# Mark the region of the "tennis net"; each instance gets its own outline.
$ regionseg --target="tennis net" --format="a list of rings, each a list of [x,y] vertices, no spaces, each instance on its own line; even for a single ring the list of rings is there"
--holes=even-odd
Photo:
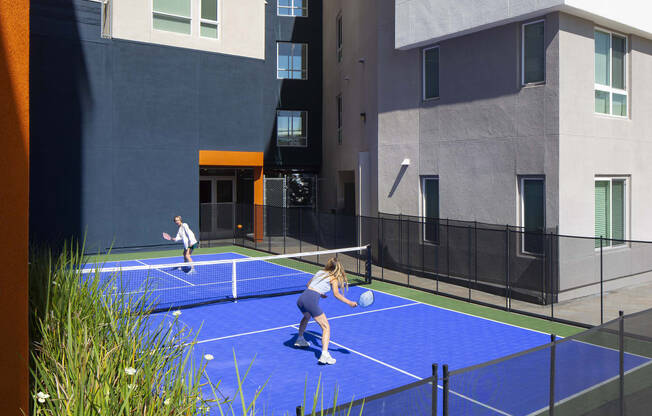
[[[367,246],[279,255],[262,256],[258,253],[251,252],[258,257],[250,257],[236,253],[225,253],[218,256],[231,258],[187,263],[159,263],[165,259],[155,259],[139,261],[140,265],[116,265],[112,267],[87,267],[80,271],[85,281],[96,283],[107,295],[126,303],[144,302],[155,311],[192,307],[215,302],[257,297],[276,296],[300,292],[305,289],[310,278],[332,257],[337,258],[345,269],[350,285],[356,285],[369,282],[371,273],[370,251]]]

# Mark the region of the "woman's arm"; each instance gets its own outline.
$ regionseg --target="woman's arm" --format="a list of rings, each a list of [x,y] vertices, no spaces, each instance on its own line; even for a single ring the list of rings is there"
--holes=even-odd
[[[333,291],[334,297],[341,301],[342,302],[352,307],[356,307],[357,303],[349,300],[343,295],[339,292],[339,288],[336,277],[335,279],[334,277],[330,282],[331,283],[331,287]]]

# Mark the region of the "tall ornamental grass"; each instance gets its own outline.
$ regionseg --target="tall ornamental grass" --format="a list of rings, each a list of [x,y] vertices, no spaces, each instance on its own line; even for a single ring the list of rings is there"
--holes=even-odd
[[[119,282],[115,278],[101,282],[97,275],[83,276],[80,270],[84,265],[80,247],[67,245],[59,256],[54,257],[44,250],[34,251],[30,260],[31,318],[32,351],[31,356],[32,388],[32,415],[190,415],[207,414],[209,406],[216,403],[203,397],[201,389],[204,384],[205,359],[198,364],[192,359],[194,336],[175,320],[154,324],[143,299],[125,297],[125,295],[105,296]]]

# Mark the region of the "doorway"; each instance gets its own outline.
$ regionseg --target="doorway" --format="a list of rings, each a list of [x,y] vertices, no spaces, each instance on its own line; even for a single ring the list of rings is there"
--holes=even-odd
[[[199,193],[200,195],[200,240],[207,240],[232,238],[234,234],[235,218],[235,206],[236,194],[235,177],[229,176],[201,176]]]

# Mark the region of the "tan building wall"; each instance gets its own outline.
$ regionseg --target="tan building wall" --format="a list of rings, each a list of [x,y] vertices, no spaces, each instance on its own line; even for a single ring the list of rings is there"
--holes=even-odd
[[[265,12],[266,2],[262,0],[218,0],[218,39],[199,37],[200,0],[191,0],[191,12],[192,22],[190,35],[176,33],[153,29],[153,18],[152,1],[114,0],[112,14],[112,37],[117,38],[180,47],[260,59],[264,59],[265,33]]]

